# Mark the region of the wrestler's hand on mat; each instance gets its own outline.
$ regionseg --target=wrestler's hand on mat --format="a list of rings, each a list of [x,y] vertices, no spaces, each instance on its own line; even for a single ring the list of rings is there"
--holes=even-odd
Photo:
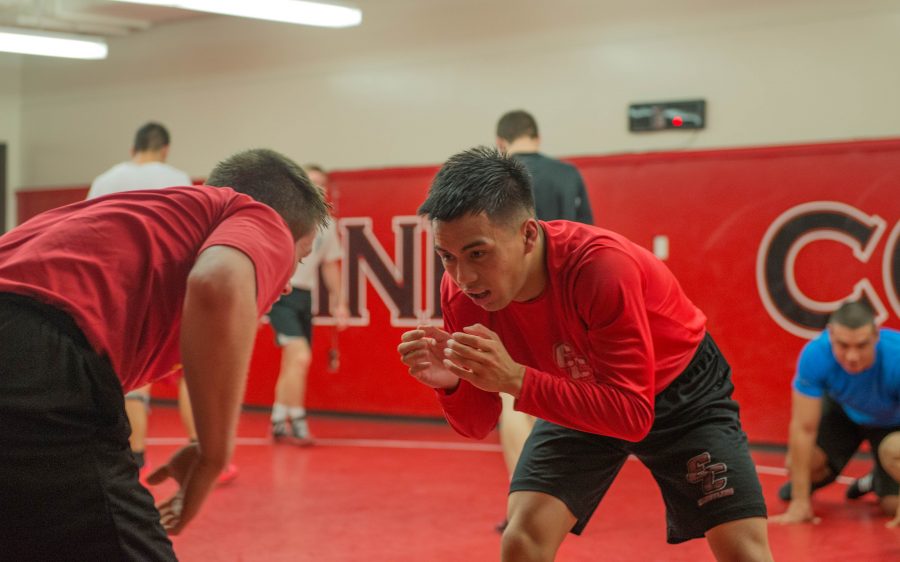
[[[885,524],[887,528],[900,528],[900,505],[898,505],[897,511],[894,518],[890,521]]]
[[[808,500],[793,500],[789,503],[787,511],[782,514],[772,517],[772,522],[784,525],[803,523],[819,524],[822,518],[815,516],[811,504]]]
[[[525,366],[514,362],[497,334],[481,324],[475,324],[452,334],[446,346],[444,364],[453,374],[470,382],[477,387],[490,392],[504,392],[518,398],[524,377]]]
[[[202,456],[198,444],[192,443],[178,450],[168,461],[150,474],[147,479],[148,483],[155,485],[161,483],[170,478],[174,479],[179,485],[179,490],[171,497],[157,504],[162,525],[169,534],[177,535],[198,512],[207,495],[214,486],[221,469],[219,465],[207,462]]]
[[[405,332],[401,337],[401,341],[397,349],[402,361],[409,369],[409,373],[420,382],[433,388],[439,388],[449,390],[455,389],[459,383],[459,378],[448,370],[443,364],[447,342],[450,336],[446,331],[432,326],[419,326],[417,329]]]

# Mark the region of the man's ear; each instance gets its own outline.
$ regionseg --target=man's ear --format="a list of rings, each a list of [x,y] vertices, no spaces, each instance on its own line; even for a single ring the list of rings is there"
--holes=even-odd
[[[498,150],[502,153],[506,153],[508,148],[509,143],[504,139],[500,137],[495,137],[495,144]]]
[[[539,237],[540,227],[536,219],[530,216],[522,225],[522,235],[524,238],[524,244],[526,253],[533,251],[538,241]]]

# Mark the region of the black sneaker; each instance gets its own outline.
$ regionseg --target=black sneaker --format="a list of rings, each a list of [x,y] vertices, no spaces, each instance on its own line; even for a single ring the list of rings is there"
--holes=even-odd
[[[290,437],[290,432],[287,420],[281,420],[272,422],[271,431],[272,438],[276,441],[281,441],[286,439]]]
[[[868,474],[855,480],[846,490],[846,498],[850,500],[855,500],[869,493],[873,490],[873,473]]]
[[[311,444],[313,440],[309,428],[306,417],[304,415],[303,417],[293,418],[290,419],[290,426],[293,439],[299,444]]]
[[[788,481],[779,488],[778,493],[779,498],[784,501],[791,501],[792,495],[792,486],[790,481]],[[835,477],[830,477],[823,481],[812,484],[810,492],[811,494],[817,490],[831,483],[835,480]]]

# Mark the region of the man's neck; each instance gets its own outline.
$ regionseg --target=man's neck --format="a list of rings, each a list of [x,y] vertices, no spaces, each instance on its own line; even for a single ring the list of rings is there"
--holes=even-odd
[[[164,162],[165,159],[162,153],[158,151],[146,151],[135,153],[132,158],[132,162],[136,164],[144,164],[156,162]]]
[[[525,285],[520,293],[524,300],[530,300],[536,298],[542,294],[546,286],[548,274],[546,264],[546,234],[541,226],[538,231],[538,239],[533,252],[529,254],[529,260],[527,278]]]
[[[511,155],[525,153],[534,153],[539,152],[540,145],[540,141],[539,137],[530,137],[524,136],[516,139],[509,143],[506,150],[506,153]]]

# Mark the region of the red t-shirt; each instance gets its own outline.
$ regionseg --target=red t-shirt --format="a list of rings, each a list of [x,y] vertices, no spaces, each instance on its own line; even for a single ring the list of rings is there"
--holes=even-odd
[[[258,309],[261,316],[280,295],[296,265],[293,238],[284,220],[271,208],[229,188],[194,186],[118,193],[44,212],[0,238],[0,291],[26,295],[69,313],[98,354],[108,357],[126,392],[166,375],[179,360],[178,340],[187,277],[199,254],[207,247],[218,245],[230,246],[246,254],[255,265]]]
[[[527,302],[513,302],[501,311],[488,312],[464,295],[446,273],[442,281],[441,298],[445,329],[453,333],[478,322],[497,332],[512,358],[527,368],[515,409],[573,429],[633,441],[641,440],[649,431],[654,419],[654,398],[686,368],[705,334],[706,317],[685,295],[675,277],[659,259],[619,234],[595,227],[567,221],[540,222],[545,234],[548,283],[541,295]],[[502,405],[497,394],[481,390],[464,380],[454,393],[437,392],[448,421],[461,434],[482,439],[495,425]]]

